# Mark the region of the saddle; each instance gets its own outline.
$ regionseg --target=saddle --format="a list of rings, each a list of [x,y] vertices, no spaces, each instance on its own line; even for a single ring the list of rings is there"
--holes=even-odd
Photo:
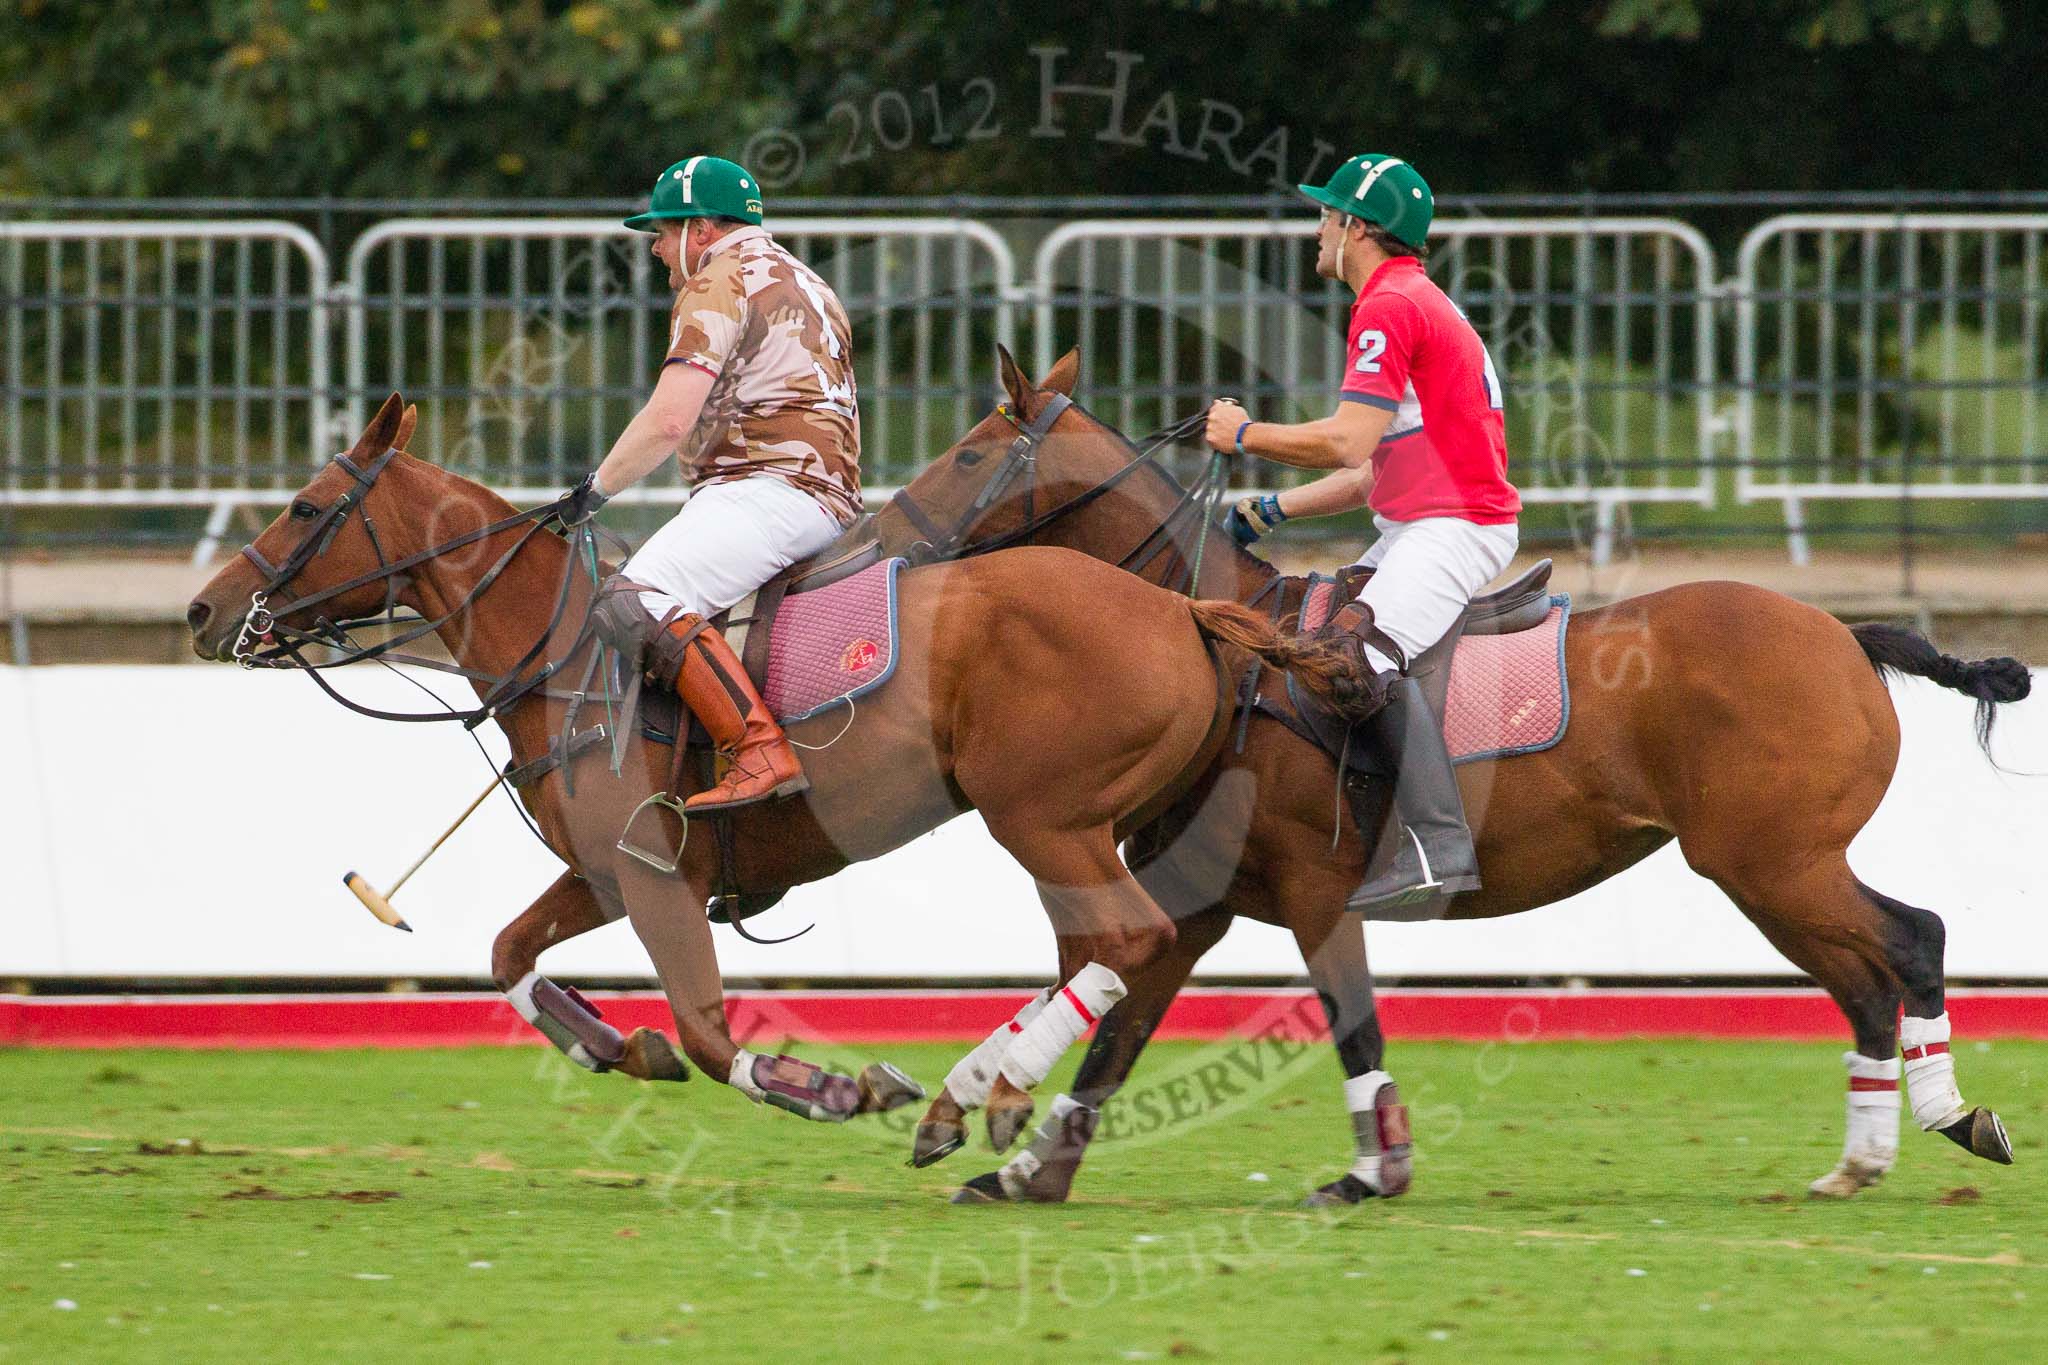
[[[895,663],[895,579],[906,561],[884,559],[868,518],[863,517],[818,555],[795,563],[708,623],[723,634],[781,724],[789,725],[872,690],[893,675]],[[645,737],[662,745],[704,737],[685,717],[678,697],[664,689],[646,689],[641,696],[640,725]],[[789,619],[781,621],[787,600],[838,588],[831,601],[817,599],[790,606]]]
[[[1448,633],[1409,666],[1445,733],[1455,764],[1539,751],[1561,742],[1568,718],[1568,690],[1563,667],[1563,644],[1570,597],[1548,591],[1553,562],[1546,558],[1500,589],[1474,599]],[[1290,676],[1287,709],[1256,696],[1251,708],[1274,718],[1324,750],[1339,764],[1341,784],[1356,825],[1374,848],[1374,868],[1390,842],[1372,838],[1390,816],[1393,772],[1386,756],[1374,745],[1353,743],[1350,724],[1306,694]],[[1353,569],[1332,578],[1312,575],[1303,598],[1299,627],[1305,635],[1320,629],[1339,608],[1354,599],[1371,572]]]

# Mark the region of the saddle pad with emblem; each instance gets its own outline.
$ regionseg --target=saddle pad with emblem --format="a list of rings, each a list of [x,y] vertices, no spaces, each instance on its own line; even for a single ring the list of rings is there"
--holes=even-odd
[[[1505,635],[1461,636],[1455,648],[1445,705],[1444,726],[1446,744],[1454,763],[1474,762],[1542,751],[1561,742],[1569,720],[1569,687],[1564,664],[1564,641],[1570,606],[1569,595],[1553,594],[1547,616],[1533,628]],[[1311,585],[1301,611],[1301,632],[1312,633],[1328,619],[1334,599],[1334,584],[1320,579]]]
[[[797,722],[877,688],[894,673],[898,660],[897,577],[907,561],[893,557],[821,588],[787,594],[775,612],[764,677],[757,680],[773,714],[785,724]]]

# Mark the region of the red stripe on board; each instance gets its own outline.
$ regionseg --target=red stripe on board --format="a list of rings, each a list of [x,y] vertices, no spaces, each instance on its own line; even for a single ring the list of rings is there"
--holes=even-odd
[[[350,994],[291,996],[41,997],[0,996],[0,1046],[412,1047],[540,1043],[538,1035],[497,994]],[[1818,990],[1586,990],[1569,992],[1393,988],[1377,993],[1383,1027],[1393,1040],[1527,1041],[1681,1037],[1803,1041],[1844,1039],[1849,1028],[1826,995]],[[1021,990],[747,991],[728,996],[728,1016],[735,1035],[759,1048],[787,1039],[809,1043],[978,1042],[1012,1016],[1030,994]],[[1200,1041],[1250,1034],[1320,1040],[1328,1036],[1320,1006],[1307,990],[1199,988],[1182,992],[1168,1012],[1156,1037]],[[2048,1037],[2048,988],[1949,992],[1956,1030],[1975,1038]],[[641,1025],[674,1031],[664,997],[651,991],[591,995],[610,1023],[624,1032]]]
[[[1922,1059],[1929,1056],[1949,1053],[1949,1044],[1944,1041],[1907,1049],[1902,1054],[1903,1059],[1909,1061]]]
[[[1850,1077],[1848,1087],[1851,1092],[1895,1092],[1899,1089],[1898,1081],[1893,1078],[1869,1077]]]

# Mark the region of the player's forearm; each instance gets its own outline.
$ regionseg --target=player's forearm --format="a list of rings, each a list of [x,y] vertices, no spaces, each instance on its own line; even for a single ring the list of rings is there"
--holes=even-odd
[[[1352,467],[1369,460],[1371,449],[1368,445],[1362,452],[1352,450],[1355,443],[1339,422],[1326,418],[1299,424],[1254,422],[1243,432],[1242,443],[1246,452],[1299,468],[1330,470]]]
[[[1301,486],[1284,490],[1279,496],[1281,510],[1289,519],[1332,515],[1351,511],[1366,504],[1373,480],[1370,463],[1357,468],[1343,468]]]

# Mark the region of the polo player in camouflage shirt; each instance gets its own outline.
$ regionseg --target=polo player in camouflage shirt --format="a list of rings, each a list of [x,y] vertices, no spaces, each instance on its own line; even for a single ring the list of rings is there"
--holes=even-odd
[[[759,185],[741,166],[718,158],[696,155],[667,168],[655,184],[648,211],[625,220],[625,226],[655,232],[652,249],[677,289],[667,351],[652,398],[621,434],[601,464],[574,489],[564,520],[577,525],[675,453],[694,492],[678,514],[647,541],[602,594],[596,617],[601,635],[630,658],[642,658],[649,680],[674,689],[731,762],[723,780],[684,803],[689,813],[725,810],[803,791],[807,785],[795,754],[731,648],[707,622],[791,564],[820,552],[860,515],[859,435],[850,324],[838,299],[821,278],[777,243],[763,226]]]

